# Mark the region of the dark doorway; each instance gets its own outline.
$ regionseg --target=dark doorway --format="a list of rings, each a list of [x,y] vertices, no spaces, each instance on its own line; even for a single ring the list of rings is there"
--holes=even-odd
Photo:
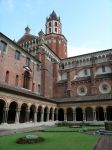
[[[50,120],[52,120],[53,110],[53,108],[50,108],[49,119]]]
[[[27,104],[23,103],[25,104],[22,104],[20,114],[20,123],[24,123],[24,122],[28,121],[27,118],[27,112],[28,114],[27,109],[28,109]]]
[[[89,107],[88,106],[85,110],[86,117],[86,121],[93,121],[93,109]]]
[[[76,108],[76,121],[83,121],[83,113],[81,108]]]
[[[97,107],[96,110],[96,120],[99,121],[104,121],[104,112],[102,107]]]
[[[4,111],[5,103],[4,101],[0,99],[0,124],[3,123],[3,115]]]
[[[112,121],[112,106],[108,106],[106,110],[107,114],[107,119],[108,121]]]
[[[72,108],[68,108],[67,111],[67,121],[73,121],[73,112]]]
[[[30,108],[30,110],[29,121],[34,122],[34,114],[36,109],[34,105],[33,104]]]
[[[47,117],[48,109],[46,106],[44,109],[44,122],[48,121],[47,120]]]
[[[17,108],[17,103],[15,102],[11,102],[10,107],[9,105],[8,117],[8,121],[6,122],[11,123],[15,123],[16,112]]]
[[[64,121],[64,111],[61,107],[58,111],[58,120],[60,121]]]

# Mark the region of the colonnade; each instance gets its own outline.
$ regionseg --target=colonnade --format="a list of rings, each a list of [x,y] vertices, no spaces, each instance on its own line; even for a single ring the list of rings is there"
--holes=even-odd
[[[104,106],[88,107],[83,108],[79,107],[71,107],[67,108],[65,107],[59,108],[47,106],[39,105],[37,106],[33,104],[29,106],[28,107],[27,103],[22,103],[20,107],[17,102],[13,101],[12,101],[8,106],[4,100],[0,100],[0,124],[3,123],[19,123],[32,122],[37,123],[35,122],[39,122],[58,121],[62,121],[81,122],[89,122],[108,121],[112,121],[112,106],[108,106],[102,107]]]

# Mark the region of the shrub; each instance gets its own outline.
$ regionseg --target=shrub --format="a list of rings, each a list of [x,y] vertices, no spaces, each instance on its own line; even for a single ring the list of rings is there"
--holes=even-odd
[[[41,137],[39,137],[35,135],[27,135],[27,136],[19,138],[16,140],[16,143],[21,144],[31,144],[43,142],[45,139]]]

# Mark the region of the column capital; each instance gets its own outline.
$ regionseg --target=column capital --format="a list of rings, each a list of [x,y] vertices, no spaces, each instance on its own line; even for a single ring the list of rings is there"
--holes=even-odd
[[[4,111],[8,111],[9,109],[9,107],[4,107],[3,109]]]
[[[21,110],[21,108],[16,108],[16,112],[20,112]]]

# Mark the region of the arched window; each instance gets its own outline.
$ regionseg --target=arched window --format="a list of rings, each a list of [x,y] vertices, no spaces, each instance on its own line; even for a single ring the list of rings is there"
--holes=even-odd
[[[49,27],[51,27],[51,22],[49,22]]]
[[[30,74],[27,70],[26,72],[25,70],[24,75],[23,88],[24,88],[28,89],[29,87],[30,75]]]
[[[16,74],[15,86],[18,86],[19,78],[18,74],[17,76]]]
[[[5,80],[6,83],[10,82],[9,81],[9,71],[6,71]]]
[[[55,22],[55,26],[57,26],[57,22]]]

